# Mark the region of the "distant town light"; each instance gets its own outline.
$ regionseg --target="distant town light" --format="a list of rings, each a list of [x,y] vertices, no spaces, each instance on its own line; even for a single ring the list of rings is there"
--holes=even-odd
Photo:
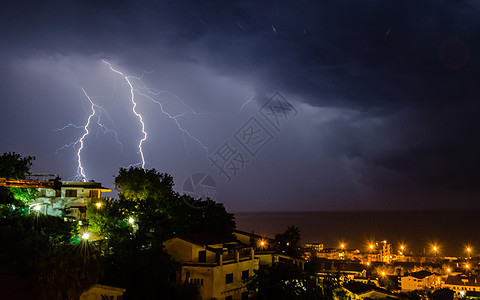
[[[129,223],[132,224],[135,222],[135,221],[133,217],[129,217],[128,220]]]
[[[382,272],[382,276],[385,276],[385,272]]]
[[[450,273],[451,271],[451,269],[449,268],[447,268],[447,272]]]

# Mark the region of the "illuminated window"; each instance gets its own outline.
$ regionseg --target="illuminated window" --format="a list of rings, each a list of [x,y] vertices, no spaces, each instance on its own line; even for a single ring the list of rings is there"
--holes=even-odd
[[[77,197],[77,190],[68,190],[68,188],[65,192],[65,197]]]
[[[226,274],[226,284],[234,283],[233,282],[233,273],[228,273],[230,274]]]

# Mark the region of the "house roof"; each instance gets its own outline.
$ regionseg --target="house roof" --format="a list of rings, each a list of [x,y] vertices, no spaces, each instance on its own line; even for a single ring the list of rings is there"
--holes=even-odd
[[[471,286],[480,287],[480,278],[475,276],[457,275],[455,276],[448,276],[445,282],[445,284],[454,285],[467,286]]]
[[[356,295],[361,295],[371,291],[373,291],[387,295],[392,295],[392,293],[387,290],[371,285],[366,284],[359,282],[357,282],[353,281],[355,282],[350,282],[344,285],[344,288]]]
[[[104,187],[102,187],[101,183],[97,182],[89,181],[90,182],[70,181],[61,181],[62,184],[62,188],[78,188],[91,189],[100,190],[104,192],[111,192],[112,190],[108,188]]]
[[[247,236],[251,237],[249,238],[260,239],[264,239],[273,241],[275,239],[268,237],[259,235],[252,232],[248,232],[235,229],[236,230],[233,230],[234,233],[241,234]]]
[[[433,275],[433,273],[430,273],[432,272],[422,270],[422,271],[415,272],[408,275],[409,276],[410,276],[414,277],[418,279],[422,279],[429,276]]]
[[[185,234],[179,235],[176,237],[192,243],[202,246],[219,244],[232,243],[237,241],[232,237],[230,238],[225,238],[220,236],[208,233],[192,233],[188,234]]]

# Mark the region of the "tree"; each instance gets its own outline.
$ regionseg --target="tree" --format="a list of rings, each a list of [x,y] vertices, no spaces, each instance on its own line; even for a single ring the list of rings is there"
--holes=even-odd
[[[115,179],[115,189],[119,191],[124,198],[133,201],[141,201],[150,198],[154,198],[158,200],[163,200],[168,201],[170,197],[174,195],[173,186],[173,178],[169,175],[165,173],[159,173],[154,169],[147,170],[140,168],[130,167],[128,170],[124,168],[120,168],[119,173]]]
[[[275,241],[277,246],[277,250],[282,252],[293,257],[299,257],[300,255],[299,246],[300,248],[300,232],[299,228],[292,225],[288,227],[284,233],[275,235]]]
[[[268,267],[256,270],[254,276],[247,279],[246,284],[248,290],[255,294],[255,299],[323,299],[322,291],[320,287],[316,285],[315,278],[302,271],[299,267],[291,263],[284,262],[280,262]]]
[[[32,161],[36,158],[33,156],[21,157],[21,155],[14,152],[9,152],[3,154],[0,158],[0,177],[9,178],[21,179],[25,179],[26,175],[30,174],[30,169],[33,165]]]
[[[21,215],[25,215],[28,210],[26,207],[26,203],[33,201],[37,195],[37,191],[34,189],[20,188],[10,188],[0,187],[0,216],[5,220],[7,218],[17,217]],[[8,152],[0,156],[0,177],[7,178],[23,179],[30,173],[30,169],[32,165],[32,161],[36,158],[32,156],[21,157],[21,155],[14,152]]]
[[[431,296],[431,299],[436,300],[453,300],[455,292],[447,288],[443,288],[434,291]]]
[[[178,266],[163,249],[163,242],[175,235],[184,233],[207,232],[230,238],[235,225],[233,214],[227,213],[224,206],[209,199],[198,201],[203,209],[196,209],[187,205],[189,199],[185,199],[173,190],[173,179],[169,174],[160,173],[155,170],[146,170],[134,167],[127,169],[121,168],[115,180],[115,185],[119,193],[118,199],[103,198],[97,203],[87,204],[87,218],[88,230],[101,239],[98,243],[105,260],[105,277],[106,283],[127,288],[127,292],[130,297],[142,299],[153,299],[161,297],[183,298],[194,299],[198,294],[197,288],[187,287],[178,289],[168,283],[169,275],[175,272]]]

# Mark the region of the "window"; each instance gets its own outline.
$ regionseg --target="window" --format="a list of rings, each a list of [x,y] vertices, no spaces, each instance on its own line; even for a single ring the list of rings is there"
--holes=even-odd
[[[204,263],[206,262],[206,250],[199,251],[199,255],[198,253],[199,256],[198,261]]]
[[[230,274],[226,274],[226,284],[232,283],[233,281],[233,273],[228,273]]]
[[[89,195],[90,198],[99,198],[100,196],[100,191],[98,190],[90,190]]]
[[[249,275],[249,270],[245,270],[243,271],[242,272],[242,280],[244,280],[248,279]]]
[[[65,193],[65,197],[77,197],[77,190],[66,190]]]
[[[190,278],[189,281],[189,283],[194,285],[199,286],[199,285],[203,286],[203,279],[195,278]]]

